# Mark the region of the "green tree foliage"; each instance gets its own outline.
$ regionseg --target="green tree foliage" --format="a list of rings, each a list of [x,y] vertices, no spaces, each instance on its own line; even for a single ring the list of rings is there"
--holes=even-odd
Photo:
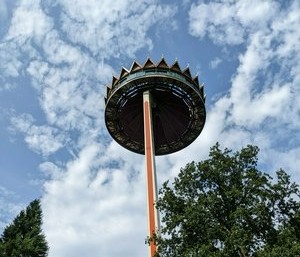
[[[0,257],[42,257],[47,256],[48,250],[48,246],[44,235],[41,228],[42,222],[42,212],[39,200],[35,200],[30,203],[26,210],[21,211],[19,215],[13,220],[12,224],[8,225],[5,229],[0,240]]]
[[[300,257],[300,219],[299,186],[290,181],[290,177],[282,170],[277,171],[277,180],[258,170],[257,165],[259,148],[250,145],[237,152],[233,152],[229,149],[221,150],[218,143],[210,149],[209,159],[198,163],[192,162],[182,169],[171,185],[168,181],[163,184],[158,202],[157,207],[163,215],[162,219],[163,225],[161,231],[161,236],[152,239],[157,240],[159,257],[268,257]]]

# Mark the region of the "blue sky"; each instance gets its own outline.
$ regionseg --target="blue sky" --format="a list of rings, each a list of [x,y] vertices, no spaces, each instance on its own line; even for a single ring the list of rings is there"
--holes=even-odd
[[[248,144],[254,144],[260,147],[259,164],[262,169],[272,175],[279,168],[285,169],[295,181],[300,182],[300,100],[300,6],[297,0],[274,1],[270,0],[214,0],[210,1],[100,0],[81,1],[69,0],[27,0],[20,1],[0,0],[0,232],[20,210],[37,197],[41,197],[44,216],[44,228],[50,247],[49,257],[78,256],[95,256],[116,257],[121,255],[138,257],[147,255],[147,248],[144,244],[146,233],[146,198],[143,156],[125,150],[110,138],[104,123],[104,95],[113,75],[118,75],[122,65],[129,68],[134,59],[142,63],[150,56],[156,62],[163,56],[171,65],[177,57],[182,68],[189,66],[193,74],[199,73],[199,80],[205,84],[207,119],[204,130],[195,142],[180,152],[156,158],[159,184],[168,179],[172,179],[187,162],[207,158],[209,149],[218,140],[222,145],[236,150]]]

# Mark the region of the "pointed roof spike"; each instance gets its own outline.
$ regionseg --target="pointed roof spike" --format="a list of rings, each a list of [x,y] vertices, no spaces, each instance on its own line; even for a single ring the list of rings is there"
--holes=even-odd
[[[119,80],[117,77],[113,76],[112,79],[112,86],[114,86]]]
[[[204,88],[204,84],[201,84],[199,88],[201,96],[202,96],[203,100],[205,100]]]
[[[163,57],[162,57],[158,64],[157,63],[157,67],[162,68],[171,68],[169,66]]]
[[[152,60],[148,57],[143,67],[144,68],[155,68],[156,67]]]
[[[107,85],[106,91],[107,89],[106,95],[108,96],[112,88],[108,86]]]
[[[177,57],[176,59],[172,66],[171,65],[171,70],[176,71],[181,73],[182,72],[178,62]]]
[[[183,74],[190,78],[192,78],[191,75],[189,67],[185,68],[182,72]]]
[[[202,91],[201,94],[204,104],[206,100],[206,93],[205,95],[204,91]]]
[[[129,74],[129,72],[126,68],[122,67],[121,72],[119,78],[120,79]]]
[[[131,68],[130,69],[130,73],[138,70],[142,69],[142,66],[136,61],[135,60],[132,64]]]
[[[192,79],[194,83],[198,86],[199,86],[198,74]]]

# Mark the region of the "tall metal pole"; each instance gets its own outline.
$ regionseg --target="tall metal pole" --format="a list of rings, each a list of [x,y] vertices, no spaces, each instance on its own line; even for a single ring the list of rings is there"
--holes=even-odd
[[[147,191],[148,229],[148,236],[152,237],[154,233],[156,234],[159,228],[159,218],[157,209],[155,207],[155,203],[157,199],[157,186],[155,164],[155,149],[153,133],[152,112],[152,101],[150,91],[144,91],[143,94],[143,103],[144,125],[144,141],[145,149],[146,171]],[[157,249],[155,242],[150,242],[149,249],[149,257],[153,257]]]

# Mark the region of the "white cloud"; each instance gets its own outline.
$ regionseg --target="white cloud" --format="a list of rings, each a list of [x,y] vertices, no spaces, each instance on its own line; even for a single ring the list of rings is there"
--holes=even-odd
[[[44,186],[45,193],[42,199],[44,214],[44,227],[50,246],[50,257],[76,256],[143,256],[148,252],[143,240],[146,236],[144,162],[142,156],[129,152],[114,142],[108,142],[103,116],[105,85],[115,71],[106,61],[120,56],[133,57],[138,50],[153,47],[148,32],[152,27],[168,22],[174,13],[174,9],[154,1],[66,1],[61,0],[41,6],[38,1],[20,1],[14,14],[7,38],[0,44],[1,71],[5,78],[23,75],[29,76],[38,94],[41,107],[46,117],[46,124],[40,124],[28,115],[13,117],[14,127],[24,135],[24,139],[33,150],[47,156],[66,146],[73,154],[73,159],[63,162],[46,160],[39,167],[48,179]],[[299,61],[299,6],[296,0],[289,9],[280,10],[274,1],[211,1],[206,4],[193,4],[189,16],[191,34],[200,39],[206,36],[217,44],[228,45],[244,44],[245,48],[238,59],[238,68],[234,74],[230,91],[209,106],[205,128],[197,140],[179,153],[157,158],[158,179],[160,183],[177,174],[180,168],[190,161],[206,158],[209,147],[218,140],[228,147],[239,148],[249,143],[258,144],[269,156],[278,156],[276,165],[291,168],[292,161],[297,164],[296,157],[299,151],[295,144],[284,150],[275,150],[273,136],[277,130],[276,138],[284,141],[292,130],[298,131],[300,126],[299,112],[300,106],[298,99],[300,82]],[[51,7],[61,8],[56,17],[49,15]],[[220,63],[216,57],[211,67]],[[30,18],[22,24],[25,15]],[[59,26],[53,21],[59,17]],[[266,163],[273,162],[264,156]],[[250,7],[255,11],[246,12]]]
[[[57,2],[63,7],[64,11],[62,18],[62,28],[71,40],[76,44],[80,43],[90,49],[94,55],[100,55],[106,58],[122,56],[126,55],[133,58],[137,50],[145,47],[152,48],[152,40],[145,34],[153,25],[164,21],[174,15],[174,9],[167,6],[163,6],[156,3],[157,1],[150,0],[136,1],[132,0],[124,1],[120,0],[114,1],[105,0],[100,2],[95,0],[82,2],[82,1],[61,0]]]
[[[278,11],[278,5],[276,1],[264,0],[262,1],[236,1],[235,4],[236,8],[235,8],[237,20],[241,23],[243,27],[249,27],[252,29],[261,29],[266,27],[271,20],[273,20]]]
[[[41,106],[50,124],[61,129],[63,133],[67,131],[79,131],[76,138],[72,138],[79,144],[76,150],[87,144],[96,140],[104,133],[103,125],[104,94],[106,89],[103,83],[109,81],[114,72],[110,65],[104,62],[104,58],[121,55],[126,56],[132,56],[139,49],[151,46],[151,41],[145,33],[153,26],[171,17],[173,13],[173,9],[167,6],[161,6],[152,1],[133,3],[129,1],[121,1],[112,3],[108,1],[91,1],[87,3],[78,1],[58,1],[52,5],[62,7],[60,27],[54,27],[53,17],[47,16],[39,1],[26,1],[26,3],[21,2],[14,13],[11,25],[3,47],[9,50],[2,53],[7,57],[2,63],[7,75],[18,77],[22,73],[30,76],[33,84],[39,93]],[[39,141],[40,135],[34,138],[32,133],[26,140],[33,146],[35,141]],[[19,61],[24,52],[29,58],[25,67],[23,62]],[[51,152],[59,149],[58,145],[53,145]],[[108,33],[113,33],[112,37],[105,35]],[[24,23],[25,16],[29,17]],[[53,6],[49,3],[48,9]],[[47,4],[42,6],[47,9]],[[16,59],[11,61],[11,56]]]
[[[42,154],[43,156],[47,156],[55,152],[64,146],[68,139],[55,128],[48,126],[42,125],[44,126],[37,126],[33,124],[34,122],[33,118],[29,115],[21,115],[23,116],[15,117],[11,118],[12,125],[12,129],[16,131],[24,133],[25,137],[24,140],[32,150]]]
[[[24,62],[22,58],[25,52],[27,56],[32,58],[36,51],[31,44],[31,40],[37,43],[41,41],[44,35],[46,35],[51,29],[53,25],[51,19],[41,10],[40,1],[32,1],[29,0],[18,3],[11,19],[11,24],[7,33],[0,43],[0,60],[1,58],[0,67],[0,77],[4,81],[9,79],[7,78],[16,78],[21,76],[24,66]]]
[[[299,101],[300,43],[300,36],[298,28],[300,24],[300,7],[298,1],[294,1],[288,6],[284,8],[274,1],[212,1],[205,3],[193,4],[190,10],[190,21],[189,28],[192,35],[201,39],[206,36],[214,42],[225,46],[244,43],[245,50],[239,57],[239,64],[231,82],[231,88],[228,94],[218,99],[209,113],[206,125],[209,138],[218,139],[228,147],[239,148],[244,145],[250,143],[260,146],[264,152],[262,161],[274,170],[275,165],[269,165],[276,162],[277,168],[282,167],[295,172],[296,162],[295,157],[300,141],[298,134],[300,114]],[[235,28],[239,35],[229,32]],[[211,15],[219,11],[221,15]],[[300,177],[294,173],[295,179]],[[220,104],[226,102],[226,106]]]
[[[298,102],[299,86],[297,76],[293,70],[300,70],[299,56],[299,51],[295,51],[296,46],[295,42],[300,43],[299,33],[295,29],[295,23],[300,24],[300,17],[298,13],[298,19],[295,19],[295,11],[299,10],[299,6],[295,6],[289,13],[277,13],[278,18],[272,23],[273,30],[265,32],[256,32],[249,36],[249,42],[246,51],[240,58],[240,63],[237,72],[232,81],[231,97],[233,104],[233,109],[232,114],[237,123],[241,122],[245,125],[250,125],[254,123],[260,123],[267,118],[273,117],[274,121],[291,123],[295,124],[299,122],[286,119],[284,113],[288,115],[289,109],[293,109],[292,113],[295,115],[294,119],[298,120],[297,110],[299,110]],[[268,78],[263,86],[259,85],[262,81],[259,76]],[[282,44],[291,46],[285,50],[285,54],[282,54]],[[270,65],[277,65],[278,69],[275,74],[274,68]],[[285,27],[278,26],[279,20],[281,20]],[[283,16],[290,20],[290,24],[284,21]],[[263,87],[263,90],[258,89]]]
[[[44,217],[44,228],[50,247],[49,257],[76,256],[118,256],[122,254],[128,256],[144,256],[147,252],[147,246],[143,244],[146,237],[146,196],[144,178],[140,171],[144,169],[142,156],[131,153],[123,149],[114,142],[109,143],[103,119],[105,86],[115,72],[106,60],[110,58],[134,56],[137,50],[152,47],[152,42],[147,33],[152,27],[169,21],[174,13],[174,9],[166,5],[161,5],[156,1],[62,1],[52,2],[28,1],[19,3],[14,13],[9,31],[1,47],[7,51],[0,51],[7,58],[1,62],[4,71],[7,63],[13,63],[12,68],[6,70],[5,79],[9,75],[17,77],[22,75],[29,77],[38,95],[41,107],[46,117],[46,124],[40,124],[37,118],[27,114],[17,115],[11,119],[14,130],[22,133],[27,144],[34,151],[43,155],[45,160],[39,167],[44,174],[47,181],[44,185],[45,193],[42,198]],[[63,148],[67,148],[73,156],[72,160],[50,162],[47,157]],[[61,8],[56,17],[50,15],[52,7]],[[58,18],[59,26],[53,21]]]
[[[267,162],[271,163],[274,171],[279,169],[282,168],[288,172],[292,177],[292,181],[296,181],[299,185],[300,177],[299,169],[300,165],[300,161],[299,157],[300,151],[300,147],[296,147],[287,151],[283,151],[279,152],[275,150],[271,149],[270,148],[268,152],[267,150],[267,156],[265,156]]]
[[[19,200],[15,193],[8,189],[0,185],[0,234],[2,234],[2,232],[6,226],[12,222],[12,217],[16,216],[24,206],[17,200]]]
[[[39,165],[39,169],[44,173],[46,177],[51,177],[49,178],[57,180],[59,179],[64,175],[63,170],[63,169],[51,162],[47,161],[45,162],[44,162]]]
[[[47,233],[47,239],[50,244],[50,256],[99,256],[99,254],[105,256],[118,256],[125,253],[128,256],[140,256],[146,253],[147,247],[142,243],[146,236],[145,205],[144,197],[145,197],[143,176],[138,175],[129,182],[128,175],[133,171],[128,170],[124,167],[120,168],[100,169],[97,163],[100,164],[99,159],[102,159],[105,154],[102,146],[94,144],[84,148],[76,159],[67,163],[63,176],[49,181],[45,185],[46,194],[43,198],[44,222],[44,228]]]
[[[266,118],[272,118],[276,119],[280,117],[281,114],[287,111],[286,105],[287,106],[292,97],[291,89],[289,84],[280,87],[276,86],[270,89],[265,90],[259,94],[255,95],[252,99],[248,99],[249,95],[240,95],[241,99],[244,99],[244,101],[239,100],[234,102],[234,107],[232,111],[232,118],[234,123],[251,128],[251,126],[255,126],[262,123]]]
[[[15,40],[23,42],[28,38],[32,38],[39,41],[45,35],[51,30],[53,25],[51,19],[41,10],[40,1],[24,1],[26,2],[21,2],[14,12],[11,23],[11,25],[6,38],[8,40]]]
[[[233,45],[242,43],[244,40],[244,31],[240,24],[236,19],[235,13],[236,9],[234,5],[221,3],[217,3],[213,2],[208,4],[201,4],[197,5],[193,4],[189,14],[190,25],[189,30],[192,35],[197,37],[202,38],[207,34],[214,42],[218,43],[225,42]]]
[[[7,5],[5,0],[4,1],[0,1],[0,23],[6,19],[8,15]]]
[[[219,58],[217,57],[213,59],[210,63],[210,65],[211,69],[215,69],[222,63],[222,59]]]
[[[278,6],[276,2],[267,0],[245,1],[230,1],[223,0],[219,1],[211,1],[207,3],[192,4],[189,14],[189,22],[190,20],[189,30],[191,34],[196,37],[202,38],[206,35],[216,43],[221,44],[225,43],[231,45],[235,45],[243,43],[246,39],[248,32],[252,33],[254,31],[267,29],[270,21],[278,11]]]
[[[0,67],[0,71],[1,71],[0,75],[0,79],[5,82],[5,78],[9,77],[10,78],[15,78],[19,76],[20,75],[19,71],[22,66],[22,63],[20,59],[20,54],[18,51],[18,47],[16,43],[12,42],[10,44],[2,43],[0,41],[0,60],[1,58]]]
[[[11,90],[11,89],[15,88],[15,85],[11,83],[3,83],[5,84],[0,84],[0,92],[3,91],[7,90]]]
[[[104,105],[104,94],[105,86],[100,82],[113,73],[111,68],[107,65],[98,64],[93,60],[89,60],[85,54],[73,55],[74,61],[67,62],[67,58],[65,59],[66,63],[63,67],[59,68],[52,64],[41,60],[35,60],[31,62],[27,70],[31,74],[35,81],[35,85],[40,92],[40,99],[41,105],[50,123],[55,125],[66,131],[74,129],[84,132],[88,129],[96,128],[96,124],[102,116]],[[55,56],[57,61],[59,54]],[[62,60],[64,58],[62,54]]]

